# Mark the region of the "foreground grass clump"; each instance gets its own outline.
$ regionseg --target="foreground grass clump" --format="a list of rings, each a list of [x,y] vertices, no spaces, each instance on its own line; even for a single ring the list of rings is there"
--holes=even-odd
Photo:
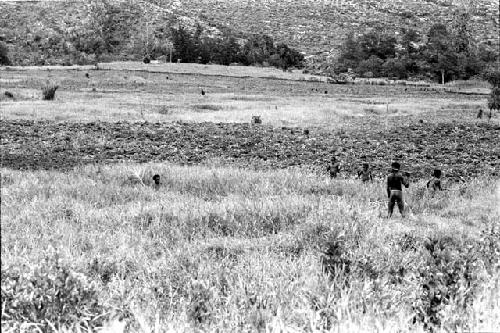
[[[84,274],[77,273],[60,262],[55,254],[48,257],[37,265],[26,267],[15,265],[2,265],[1,277],[2,285],[2,303],[6,305],[2,314],[2,321],[6,328],[28,329],[29,325],[33,329],[45,331],[56,325],[60,327],[78,327],[91,328],[103,326],[103,307],[98,303],[97,290],[94,283],[90,283]]]
[[[407,219],[394,218],[387,221],[385,191],[382,182],[366,184],[350,179],[331,180],[299,169],[265,172],[215,167],[186,167],[158,164],[80,168],[72,172],[24,172],[2,169],[2,297],[4,308],[2,323],[10,328],[28,323],[43,324],[43,317],[28,318],[19,306],[25,290],[32,290],[34,272],[45,272],[47,285],[37,289],[37,295],[76,294],[63,300],[65,312],[53,306],[47,298],[37,297],[43,308],[51,307],[62,317],[48,320],[58,329],[75,325],[86,327],[122,325],[119,330],[138,332],[165,331],[302,331],[306,332],[463,330],[492,331],[500,324],[499,256],[500,252],[499,217],[499,186],[493,179],[479,179],[464,185],[449,185],[449,191],[432,195],[423,190],[425,183],[412,184],[405,198],[412,208]],[[157,191],[152,186],[152,174],[161,174],[162,184]],[[50,282],[64,275],[76,286]],[[27,278],[15,280],[16,272],[28,273]]]

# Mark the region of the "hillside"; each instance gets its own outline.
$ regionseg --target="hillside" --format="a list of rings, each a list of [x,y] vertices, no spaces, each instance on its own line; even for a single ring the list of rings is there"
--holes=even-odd
[[[212,33],[217,33],[219,29],[228,28],[245,34],[254,33],[263,33],[271,35],[276,41],[286,43],[309,55],[316,54],[335,55],[342,40],[350,32],[359,33],[371,28],[386,29],[397,33],[404,28],[411,28],[424,31],[432,24],[439,21],[451,22],[456,15],[465,11],[469,13],[469,32],[476,41],[487,43],[494,47],[498,44],[499,20],[499,8],[496,0],[459,1],[447,0],[388,0],[384,1],[368,0],[287,0],[256,0],[242,1],[220,0],[135,0],[133,1],[116,1],[123,11],[122,15],[133,28],[132,34],[128,39],[128,48],[121,55],[122,60],[144,41],[146,34],[159,28],[167,28],[179,22],[188,27],[192,27],[199,23]],[[69,32],[77,30],[80,23],[88,19],[88,1],[81,1],[65,2],[1,2],[0,7],[0,39],[7,42],[17,64],[33,64],[41,58],[52,58],[60,50],[73,47],[64,40]],[[45,50],[36,43],[40,37],[57,41]]]
[[[253,33],[259,32],[272,35],[275,39],[289,43],[290,45],[310,54],[329,50],[337,47],[348,32],[361,32],[370,28],[383,28],[396,31],[402,28],[413,28],[424,32],[432,24],[440,20],[450,22],[457,11],[468,10],[471,14],[470,24],[471,34],[476,40],[493,43],[498,42],[499,16],[498,2],[494,0],[482,0],[465,2],[445,0],[338,0],[290,0],[286,1],[276,0],[259,0],[243,1],[221,0],[191,0],[187,1],[151,0],[165,8],[174,3],[178,4],[177,10],[186,15],[199,17],[209,21],[223,22],[237,30]]]

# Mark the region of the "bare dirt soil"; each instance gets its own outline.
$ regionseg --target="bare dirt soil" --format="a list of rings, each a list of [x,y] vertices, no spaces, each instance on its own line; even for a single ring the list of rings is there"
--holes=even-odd
[[[484,175],[497,177],[500,173],[500,146],[497,141],[500,136],[500,126],[486,123],[472,124],[446,123],[418,123],[394,128],[389,131],[372,129],[341,131],[328,131],[318,128],[311,128],[308,136],[299,128],[285,127],[277,128],[269,126],[231,123],[201,123],[97,122],[83,123],[16,120],[18,121],[0,121],[2,156],[1,166],[16,169],[66,169],[83,164],[102,162],[109,163],[124,161],[146,162],[153,161],[165,161],[184,164],[208,163],[215,160],[228,164],[261,169],[281,168],[300,166],[323,170],[333,154],[338,154],[345,175],[354,175],[365,160],[373,165],[376,174],[384,175],[391,159],[404,160],[404,167],[417,178],[428,177],[432,169],[440,168],[451,178],[470,178]]]

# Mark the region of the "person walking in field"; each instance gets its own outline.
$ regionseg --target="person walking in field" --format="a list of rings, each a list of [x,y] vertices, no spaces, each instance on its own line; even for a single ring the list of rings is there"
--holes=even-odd
[[[387,179],[387,192],[389,200],[388,205],[388,219],[392,216],[395,204],[397,204],[400,213],[402,217],[405,217],[405,204],[403,198],[403,186],[407,188],[409,187],[409,183],[407,179],[409,175],[407,173],[406,179],[400,172],[400,164],[397,162],[393,162],[391,165],[391,172]]]
[[[327,172],[329,172],[330,176],[330,178],[336,178],[340,172],[340,164],[336,157],[334,156],[333,156],[330,163],[327,168]]]
[[[362,182],[374,181],[373,180],[372,171],[370,170],[369,165],[368,163],[363,163],[363,168],[359,171],[358,172],[358,178],[361,178]]]

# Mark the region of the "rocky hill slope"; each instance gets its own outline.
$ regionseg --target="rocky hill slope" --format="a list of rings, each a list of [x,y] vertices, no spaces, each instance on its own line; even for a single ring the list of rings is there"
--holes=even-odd
[[[380,28],[397,31],[403,28],[413,28],[425,32],[430,25],[440,21],[451,24],[454,16],[465,11],[470,12],[470,30],[472,36],[479,41],[498,43],[499,25],[499,4],[497,0],[471,0],[467,1],[439,0],[275,0],[251,0],[245,1],[223,0],[190,0],[186,1],[168,0],[150,0],[164,7],[175,6],[176,10],[192,17],[196,16],[205,20],[222,23],[241,31],[253,33],[261,32],[272,35],[276,39],[287,43],[307,53],[327,51],[338,46],[349,32],[361,32],[371,28]]]
[[[499,30],[499,4],[497,0],[302,0],[134,0],[127,1],[115,0],[119,3],[129,3],[126,15],[133,18],[136,33],[131,39],[141,39],[141,33],[145,28],[152,29],[169,26],[180,22],[184,25],[193,26],[199,23],[215,31],[224,27],[228,27],[235,31],[246,33],[263,33],[271,35],[277,42],[284,42],[308,54],[335,54],[344,37],[350,32],[359,33],[373,28],[384,29],[398,33],[403,28],[413,28],[424,32],[431,24],[441,21],[451,25],[454,17],[465,12],[470,13],[468,18],[470,34],[478,41],[497,47]],[[56,1],[4,2],[0,3],[0,38],[7,42],[14,53],[29,52],[32,58],[47,56],[39,53],[52,52],[29,48],[30,40],[41,34],[46,38],[63,35],[86,17],[89,1]]]

